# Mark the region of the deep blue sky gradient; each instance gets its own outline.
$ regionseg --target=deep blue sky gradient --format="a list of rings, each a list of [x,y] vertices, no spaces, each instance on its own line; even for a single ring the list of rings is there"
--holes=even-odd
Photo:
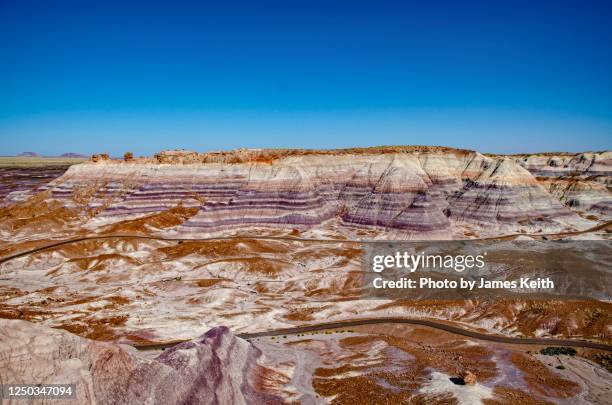
[[[137,154],[150,154],[165,148],[184,148],[202,151],[242,147],[293,147],[326,148],[388,144],[438,144],[495,152],[570,151],[612,149],[612,2],[403,1],[312,1],[170,2],[17,1],[0,1],[0,156],[30,150],[46,154],[107,152],[118,155],[129,149]]]

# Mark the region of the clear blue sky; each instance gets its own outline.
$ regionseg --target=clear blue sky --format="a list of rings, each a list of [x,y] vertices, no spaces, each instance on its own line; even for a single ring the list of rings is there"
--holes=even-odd
[[[0,1],[0,156],[32,150],[44,154],[108,152],[117,156],[127,150],[146,155],[165,148],[184,148],[202,151],[242,147],[291,147],[326,148],[388,144],[437,144],[475,149],[486,152],[572,151],[612,149],[612,2],[468,1],[335,1],[156,2],[70,1],[14,1]]]

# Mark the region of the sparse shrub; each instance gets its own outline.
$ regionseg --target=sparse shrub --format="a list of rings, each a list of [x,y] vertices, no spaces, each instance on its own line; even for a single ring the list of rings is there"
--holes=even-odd
[[[612,372],[612,353],[608,353],[604,354],[602,353],[598,353],[594,355],[594,358],[595,362],[601,365],[607,369],[611,374]]]
[[[548,348],[541,349],[540,352],[541,354],[546,355],[552,356],[559,355],[564,355],[575,356],[577,352],[576,351],[575,349],[567,347],[546,347]]]
[[[127,161],[132,161],[134,157],[132,152],[125,152],[124,155],[124,161],[129,162]]]

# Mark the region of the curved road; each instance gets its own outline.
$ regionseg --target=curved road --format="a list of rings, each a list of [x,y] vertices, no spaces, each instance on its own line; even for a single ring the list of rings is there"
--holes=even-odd
[[[388,242],[388,240],[353,240],[347,239],[341,240],[291,237],[257,236],[232,236],[218,237],[196,238],[174,238],[159,236],[133,235],[127,234],[118,234],[116,235],[100,235],[88,236],[59,241],[25,251],[24,251],[0,258],[0,264],[21,257],[49,249],[82,241],[112,239],[116,238],[129,239],[141,239],[171,241],[204,241],[241,239],[260,240],[293,241],[321,243],[341,243],[362,244]],[[487,240],[498,240],[511,238],[519,236],[548,237],[577,235],[602,230],[612,225],[612,221],[608,221],[604,223],[582,231],[571,231],[552,234],[514,234],[492,237],[469,239],[466,241]],[[409,241],[394,241],[393,242],[411,242]]]
[[[612,351],[612,345],[590,342],[561,339],[523,338],[516,338],[480,333],[437,322],[418,319],[396,318],[374,318],[331,322],[318,324],[253,333],[238,334],[237,336],[246,339],[293,334],[366,325],[390,323],[419,325],[434,328],[456,334],[481,340],[512,344],[543,345],[551,345],[590,348],[608,351]],[[237,236],[198,238],[170,238],[159,236],[133,235],[119,235],[89,236],[59,241],[25,251],[6,256],[0,259],[0,265],[13,259],[56,247],[88,240],[99,240],[119,238],[128,239],[139,239],[177,241],[200,241],[241,239],[294,241],[324,243],[352,243],[361,244],[382,242],[378,241],[315,239],[292,237],[254,236],[256,237]],[[511,238],[517,236],[533,236],[537,237],[566,236],[598,231],[612,225],[611,220],[597,226],[581,231],[564,232],[555,234],[514,234],[495,237],[483,238],[471,240],[490,240]],[[137,349],[148,350],[166,348],[182,342],[182,340],[164,343],[147,345],[134,345]]]
[[[504,336],[487,334],[464,329],[444,323],[429,320],[391,317],[384,317],[382,318],[372,318],[348,320],[330,322],[251,333],[245,333],[237,334],[239,338],[247,339],[304,333],[334,329],[355,327],[364,325],[387,324],[406,324],[423,326],[445,331],[458,335],[486,341],[511,344],[559,346],[585,348],[603,350],[612,352],[612,345],[601,343],[564,339],[540,338],[519,338]],[[143,345],[134,345],[134,347],[140,350],[157,350],[171,347],[186,340],[179,340],[163,343]]]

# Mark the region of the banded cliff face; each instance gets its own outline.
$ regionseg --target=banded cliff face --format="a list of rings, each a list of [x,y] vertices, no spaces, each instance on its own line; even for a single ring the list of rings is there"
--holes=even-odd
[[[196,212],[180,224],[164,230],[167,234],[200,235],[251,228],[307,231],[351,237],[376,237],[406,239],[445,239],[516,232],[545,232],[585,228],[594,223],[582,219],[547,191],[531,173],[512,157],[488,157],[476,152],[441,148],[415,148],[379,150],[307,151],[255,151],[249,150],[208,154],[174,151],[158,153],[155,158],[124,162],[103,159],[72,166],[65,174],[48,185],[51,198],[70,208],[84,208],[92,218],[87,226],[94,227],[125,219],[157,213],[179,206]]]
[[[606,151],[604,152],[590,152],[570,154],[571,153],[560,153],[521,155],[515,156],[517,162],[535,175],[544,177],[579,176],[612,176],[612,151]]]
[[[574,210],[584,214],[609,220],[612,216],[612,151],[592,152],[573,154],[538,154],[526,156],[517,156],[516,161],[532,173],[545,188],[567,206]]]

